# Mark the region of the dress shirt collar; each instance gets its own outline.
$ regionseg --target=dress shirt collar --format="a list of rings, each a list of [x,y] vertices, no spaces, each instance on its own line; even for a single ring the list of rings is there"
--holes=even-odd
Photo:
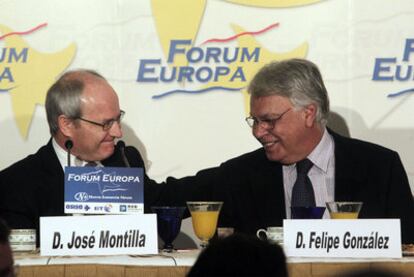
[[[64,170],[65,166],[67,166],[67,151],[60,146],[53,137],[52,139],[52,144],[59,161],[61,165],[63,170]],[[70,160],[71,166],[84,166],[89,162],[87,161],[82,160],[71,154],[70,156]],[[103,166],[101,162],[97,161],[96,160],[97,166]]]
[[[327,173],[330,158],[333,156],[334,145],[332,136],[329,133],[325,127],[323,135],[320,141],[317,145],[307,157],[314,165],[316,167],[322,171],[322,172]],[[283,165],[289,172],[296,169],[296,163],[289,165]]]
[[[330,158],[333,154],[334,147],[333,146],[333,139],[331,135],[329,133],[325,127],[323,135],[320,141],[313,151],[308,155],[308,159],[312,161],[313,164],[325,173],[327,173],[328,169],[328,166]]]

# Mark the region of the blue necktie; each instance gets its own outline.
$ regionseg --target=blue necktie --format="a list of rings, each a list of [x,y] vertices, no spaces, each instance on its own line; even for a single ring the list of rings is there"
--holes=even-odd
[[[301,161],[297,162],[296,166],[297,174],[297,178],[293,187],[292,193],[291,204],[292,207],[315,207],[315,198],[313,189],[312,184],[307,174],[313,165],[313,163],[308,159],[306,159]]]

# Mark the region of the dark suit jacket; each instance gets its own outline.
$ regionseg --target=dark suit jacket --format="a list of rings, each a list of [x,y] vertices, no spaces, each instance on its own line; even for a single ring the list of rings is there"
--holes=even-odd
[[[44,216],[60,216],[64,215],[64,173],[52,145],[51,139],[47,145],[40,148],[37,153],[31,155],[0,172],[0,217],[4,218],[11,228],[30,228],[39,229],[39,217]],[[156,203],[161,191],[161,186],[156,186],[156,184],[147,190],[148,184],[153,183],[145,174],[144,187],[144,200],[147,208]],[[125,147],[125,153],[131,167],[144,167],[143,161],[138,151],[133,147]],[[105,166],[124,167],[120,150],[116,148],[113,155],[102,162]]]
[[[238,231],[255,235],[257,229],[272,226],[282,226],[282,221],[286,218],[282,166],[279,162],[268,161],[263,148],[256,150],[225,162],[218,167],[199,171],[196,176],[179,179],[167,178],[167,184],[171,187],[175,187],[180,194],[175,197],[182,197],[181,201],[190,200],[223,200],[224,203],[219,225],[233,226]],[[363,205],[359,218],[401,218],[402,242],[407,243],[414,243],[414,207],[412,195],[405,170],[397,153],[383,147],[370,143],[343,137],[331,132],[335,143],[335,201],[362,201]]]

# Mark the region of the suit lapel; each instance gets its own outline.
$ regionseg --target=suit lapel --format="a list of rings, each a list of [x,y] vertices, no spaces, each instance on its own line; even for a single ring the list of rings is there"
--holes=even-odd
[[[255,207],[256,216],[263,227],[281,225],[283,220],[286,216],[284,194],[282,168],[281,164],[276,162],[270,162],[265,155],[263,150],[263,154],[250,173],[249,178],[250,189],[252,196],[253,203],[252,208]]]
[[[353,161],[352,157],[352,150],[349,146],[348,139],[331,132],[332,137],[333,136],[335,144],[335,201],[348,201],[354,199],[354,195],[359,189],[362,184],[362,174],[359,172],[360,166]]]
[[[38,172],[42,174],[43,180],[39,184],[38,191],[38,195],[42,195],[48,198],[43,200],[42,200],[40,204],[42,206],[41,210],[41,214],[48,215],[63,215],[64,205],[64,172],[57,156],[55,152],[52,143],[51,139],[46,146],[39,150],[40,164],[36,165]]]
[[[59,160],[55,152],[52,144],[52,140],[49,140],[48,144],[46,146],[43,151],[40,152],[43,169],[45,171],[48,173],[47,175],[52,177],[53,180],[60,180],[61,183],[64,178],[64,172],[61,165]]]

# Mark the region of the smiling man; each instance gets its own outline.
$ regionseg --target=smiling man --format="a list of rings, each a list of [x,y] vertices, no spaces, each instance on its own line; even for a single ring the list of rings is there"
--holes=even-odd
[[[52,137],[47,144],[39,149],[35,154],[31,155],[0,172],[0,217],[4,218],[11,228],[39,229],[39,216],[59,216],[64,215],[64,167],[68,165],[68,148],[71,148],[70,155],[70,165],[75,166],[84,166],[91,163],[101,166],[128,167],[145,167],[138,150],[133,147],[125,147],[126,162],[115,140],[122,137],[121,122],[124,112],[120,108],[117,94],[108,82],[96,72],[88,70],[77,70],[65,73],[51,87],[48,91],[46,99],[46,111],[50,132]],[[152,189],[150,194],[145,190],[144,199],[152,204]],[[149,183],[146,174],[144,183]]]
[[[120,110],[118,98],[114,90],[103,77],[92,71],[75,71],[66,74],[48,90],[46,102],[46,110],[51,133],[54,138],[53,142],[57,143],[55,149],[58,150],[66,149],[65,144],[69,139],[74,142],[71,152],[74,158],[76,157],[75,163],[81,161],[82,165],[88,162],[99,162],[107,158],[113,154],[115,146],[115,139],[122,137],[122,132],[120,122],[124,113]]]
[[[359,140],[342,137],[326,127],[329,110],[329,101],[326,89],[317,66],[309,61],[300,58],[271,63],[263,68],[255,75],[249,86],[251,114],[246,120],[257,140],[263,147],[225,162],[218,167],[200,171],[195,176],[179,179],[169,178],[166,182],[172,185],[185,185],[191,188],[186,195],[181,193],[180,197],[195,200],[204,200],[208,199],[224,201],[220,225],[234,227],[236,231],[255,234],[258,229],[270,226],[282,226],[283,219],[291,217],[291,207],[325,206],[326,201],[363,201],[360,218],[401,218],[402,242],[414,243],[414,204],[407,176],[398,154],[381,146]],[[324,218],[330,217],[326,211]]]

